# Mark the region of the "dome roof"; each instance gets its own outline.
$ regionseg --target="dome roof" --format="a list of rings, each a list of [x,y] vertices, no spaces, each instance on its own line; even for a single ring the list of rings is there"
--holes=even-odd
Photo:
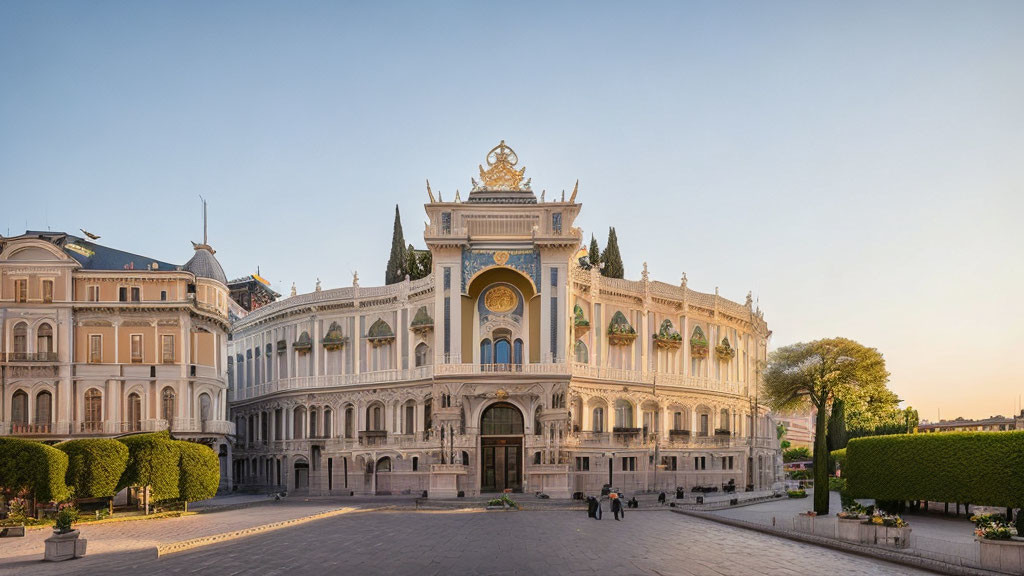
[[[184,265],[184,270],[193,273],[198,277],[211,279],[227,285],[227,279],[222,267],[215,257],[211,248],[204,244],[197,244],[195,247],[195,253],[191,259]]]

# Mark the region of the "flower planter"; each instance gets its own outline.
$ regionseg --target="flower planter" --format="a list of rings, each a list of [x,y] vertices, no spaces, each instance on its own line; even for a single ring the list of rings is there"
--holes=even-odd
[[[631,345],[636,339],[637,335],[634,333],[609,333],[608,336],[609,343],[612,345]]]
[[[680,340],[658,338],[657,335],[654,339],[656,346],[663,349],[673,350],[681,348],[682,341]]]
[[[999,540],[985,539],[978,539],[980,550],[980,561],[983,569],[1014,574],[1024,574],[1024,539]]]
[[[864,524],[862,519],[858,518],[837,518],[837,537],[841,540],[856,543],[861,543],[861,528]]]
[[[810,534],[814,534],[814,520],[817,514],[799,513],[795,520],[794,527],[796,531]]]
[[[898,548],[906,548],[909,544],[909,537],[911,533],[911,527],[907,526],[901,527],[891,527],[869,523],[864,523],[861,533],[861,543]]]
[[[25,537],[25,525],[20,525],[18,526],[14,526],[4,527],[0,528],[0,538],[11,537]]]
[[[80,534],[79,530],[73,530],[69,532],[61,534],[56,532],[45,540],[44,560],[51,561],[62,561],[84,556],[86,552],[87,540],[83,538],[79,538]]]
[[[691,357],[700,359],[707,358],[708,354],[708,348],[706,344],[702,345],[696,345],[691,342]]]

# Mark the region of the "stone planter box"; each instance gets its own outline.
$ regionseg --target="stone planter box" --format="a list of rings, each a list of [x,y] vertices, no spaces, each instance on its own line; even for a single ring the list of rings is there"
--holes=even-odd
[[[0,528],[0,538],[11,537],[25,537],[25,528],[24,524],[19,526],[12,526]]]
[[[1024,539],[1016,538],[1011,540],[1000,540],[978,539],[980,550],[980,560],[983,569],[1014,574],[1024,574]]]
[[[861,527],[864,526],[863,519],[857,518],[837,518],[837,528],[836,535],[838,539],[845,541],[856,543],[860,543],[862,538],[861,533]]]
[[[79,538],[80,534],[79,530],[73,530],[64,534],[55,533],[45,540],[44,560],[51,561],[63,561],[84,556],[86,552],[87,539]]]
[[[911,527],[907,527],[897,528],[865,523],[861,532],[862,538],[861,543],[899,548],[906,548],[909,544],[909,537],[911,533]]]
[[[804,533],[813,534],[814,532],[814,520],[817,516],[804,513],[799,513],[795,520],[794,527],[796,531]]]

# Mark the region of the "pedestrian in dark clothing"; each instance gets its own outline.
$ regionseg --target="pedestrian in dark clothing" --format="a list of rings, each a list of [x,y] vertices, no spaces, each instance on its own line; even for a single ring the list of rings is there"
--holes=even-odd
[[[624,507],[620,498],[613,494],[611,498],[611,509],[614,515],[616,521],[620,521],[620,514],[624,520]]]
[[[592,496],[587,498],[588,514],[588,518],[596,518],[597,502],[596,498]]]
[[[629,508],[637,509],[638,507],[638,502],[634,496],[629,500],[628,505]]]
[[[664,505],[666,502],[666,494],[665,492],[661,492],[658,497],[658,501],[659,505]]]

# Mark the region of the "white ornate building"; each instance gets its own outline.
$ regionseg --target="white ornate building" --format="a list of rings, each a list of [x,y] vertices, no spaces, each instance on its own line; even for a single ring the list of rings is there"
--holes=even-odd
[[[503,143],[491,150],[467,199],[444,202],[428,189],[426,243],[432,254],[433,272],[425,278],[382,287],[348,287],[295,295],[263,307],[234,322],[228,357],[231,414],[237,428],[233,474],[238,488],[278,487],[314,493],[391,493],[428,491],[431,498],[512,490],[567,497],[574,492],[597,493],[605,483],[629,492],[733,484],[741,490],[770,488],[780,473],[775,427],[766,407],[758,403],[756,382],[770,332],[748,295],[745,304],[687,288],[685,276],[677,286],[651,280],[645,267],[640,280],[608,279],[578,257],[583,233],[573,224],[581,208],[574,190],[569,200],[538,201],[513,151]]]

